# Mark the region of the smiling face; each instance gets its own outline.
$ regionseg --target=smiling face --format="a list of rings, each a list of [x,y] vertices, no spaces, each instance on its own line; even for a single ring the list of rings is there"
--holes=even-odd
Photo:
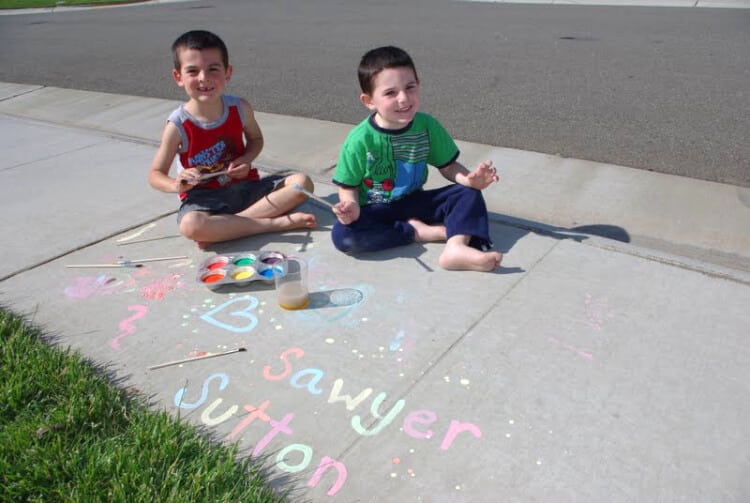
[[[400,129],[407,126],[413,119],[419,107],[419,82],[412,68],[406,67],[398,67],[384,69],[374,77],[374,82],[372,94],[361,93],[360,99],[365,106],[375,113],[375,122],[381,127],[387,129]]]
[[[178,86],[184,88],[191,101],[205,103],[220,99],[232,72],[232,66],[225,67],[220,49],[215,48],[197,49],[185,48],[179,51],[180,68],[173,70],[173,77]]]

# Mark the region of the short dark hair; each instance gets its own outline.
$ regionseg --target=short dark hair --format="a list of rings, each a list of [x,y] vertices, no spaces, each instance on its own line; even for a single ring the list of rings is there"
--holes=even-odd
[[[222,39],[213,33],[205,30],[193,30],[185,33],[178,37],[172,45],[172,49],[174,61],[174,68],[179,71],[181,68],[181,64],[179,56],[180,51],[186,49],[193,49],[201,51],[205,49],[219,49],[221,53],[222,61],[226,69],[229,65],[228,51],[226,46]]]
[[[367,95],[371,95],[373,90],[373,83],[376,76],[385,69],[407,67],[412,69],[418,82],[416,69],[412,59],[407,52],[397,47],[391,46],[385,46],[369,50],[361,59],[358,69],[358,75],[361,91]]]

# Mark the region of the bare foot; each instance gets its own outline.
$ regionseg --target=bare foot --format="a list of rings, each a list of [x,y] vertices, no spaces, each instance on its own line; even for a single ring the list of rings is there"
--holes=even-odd
[[[282,218],[288,218],[288,224],[287,229],[312,228],[317,227],[317,220],[315,215],[313,214],[299,212],[295,212],[284,216]]]
[[[453,236],[447,243],[439,259],[440,266],[448,270],[468,270],[488,272],[498,268],[502,260],[502,253],[495,251],[490,251],[484,252],[471,247],[466,244],[461,236]]]
[[[195,241],[195,242],[197,246],[200,250],[206,250],[207,247],[211,244],[210,242],[200,241]]]
[[[444,225],[428,225],[417,219],[411,219],[407,221],[415,230],[415,242],[423,242],[446,241],[446,229]]]

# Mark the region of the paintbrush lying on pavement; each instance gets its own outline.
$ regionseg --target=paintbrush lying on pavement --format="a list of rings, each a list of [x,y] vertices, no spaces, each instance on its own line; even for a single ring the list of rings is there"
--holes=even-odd
[[[186,259],[189,257],[184,255],[182,256],[159,257],[155,258],[132,259],[125,259],[119,260],[115,263],[101,264],[71,264],[64,266],[67,268],[104,268],[139,267],[143,267],[143,263],[149,262],[173,260]]]
[[[149,367],[149,370],[152,370],[174,365],[206,359],[227,355],[239,352],[245,352],[247,348],[241,347],[238,348],[219,353],[208,353],[204,355],[173,361],[155,365]]]

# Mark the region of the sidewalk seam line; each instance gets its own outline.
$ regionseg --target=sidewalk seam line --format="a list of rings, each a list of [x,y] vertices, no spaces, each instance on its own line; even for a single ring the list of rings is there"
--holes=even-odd
[[[34,93],[38,91],[47,87],[48,86],[38,85],[39,86],[35,89],[30,89],[19,93],[4,97],[4,98],[0,99],[0,103],[11,100],[13,100],[19,97],[25,96],[25,95]]]
[[[96,245],[119,235],[147,224],[164,218],[177,212],[178,211],[174,210],[166,213],[161,214],[153,218],[126,228],[115,231],[103,237],[71,249],[62,252],[54,256],[37,263],[25,267],[17,271],[12,272],[0,278],[0,283],[19,275],[37,268],[51,263],[55,261],[79,251]]]

